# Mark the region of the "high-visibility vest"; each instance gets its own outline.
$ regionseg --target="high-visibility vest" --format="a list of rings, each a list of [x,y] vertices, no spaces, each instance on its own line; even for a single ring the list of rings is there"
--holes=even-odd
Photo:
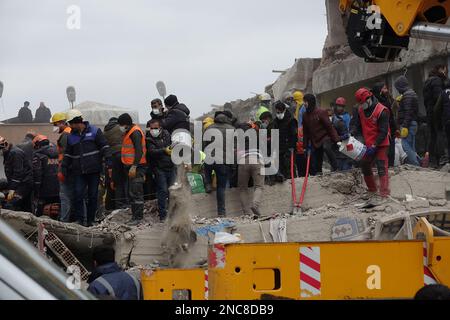
[[[62,163],[64,156],[64,151],[65,151],[58,143],[57,147],[58,155],[58,159],[59,163]],[[66,127],[62,133],[61,132],[61,136],[64,135],[69,135],[71,133],[72,129],[70,127]]]
[[[146,144],[145,135],[139,126],[135,125],[125,136],[123,140],[121,152],[121,159],[123,164],[128,165],[133,165],[135,160],[135,149],[132,141],[130,137],[135,131],[139,131],[141,134],[141,141],[143,152],[142,158],[141,159],[140,164],[147,164],[146,157]]]
[[[384,110],[388,111],[387,107],[386,107],[380,103],[378,103],[375,108],[370,117],[366,117],[364,111],[362,107],[359,108],[359,115],[362,128],[363,136],[365,140],[366,145],[369,146],[375,145],[379,133],[378,120]],[[390,136],[390,127],[388,133],[388,134],[382,143],[377,146],[381,147],[385,147],[391,145],[389,140]]]

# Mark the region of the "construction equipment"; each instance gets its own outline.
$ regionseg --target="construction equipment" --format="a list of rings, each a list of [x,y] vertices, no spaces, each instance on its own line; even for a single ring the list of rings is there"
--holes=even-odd
[[[303,204],[306,192],[306,190],[308,182],[310,167],[311,156],[311,152],[307,150],[307,163],[306,174],[303,183],[302,190],[300,198],[298,202],[296,200],[296,186],[294,170],[294,164],[295,156],[293,151],[291,154],[291,186],[292,190],[293,208],[293,215],[297,215],[302,214],[302,208],[301,208]]]
[[[342,13],[350,47],[356,55],[363,58],[368,62],[382,62],[398,60],[400,54],[403,49],[408,49],[410,40],[412,38],[441,41],[450,41],[450,27],[445,25],[450,15],[450,2],[439,0],[401,0],[397,1],[387,0],[340,0],[339,8]]]
[[[209,248],[208,270],[159,270],[142,272],[142,279],[146,299],[164,299],[183,298],[200,299],[202,291],[209,300],[247,300],[260,299],[264,294],[299,300],[395,299],[411,299],[423,286],[438,283],[450,286],[450,237],[441,237],[436,235],[432,225],[422,216],[414,228],[414,240],[402,241],[379,241],[257,244],[237,244],[225,245],[215,244]]]

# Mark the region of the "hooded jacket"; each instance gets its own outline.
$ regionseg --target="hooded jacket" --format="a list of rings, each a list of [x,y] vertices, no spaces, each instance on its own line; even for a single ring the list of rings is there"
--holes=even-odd
[[[147,131],[146,135],[147,157],[147,162],[151,169],[157,169],[161,170],[168,171],[174,168],[174,165],[171,159],[171,156],[167,155],[164,149],[171,146],[171,136],[167,130],[162,129],[160,135],[155,138]]]
[[[234,133],[235,128],[232,124],[232,119],[222,112],[218,112],[214,119],[215,123],[206,130],[204,134],[211,134],[211,130],[217,130],[222,134],[218,137],[214,136],[214,138],[222,139],[223,149],[221,150],[214,150],[221,152],[221,155],[215,154],[217,153],[212,151],[211,156],[220,158],[222,162],[219,164],[226,164],[227,154],[227,147],[230,144],[234,144],[233,141],[228,141],[227,137],[227,133],[230,129]],[[204,149],[210,144],[215,142],[213,138],[210,143],[209,141],[204,143]],[[208,163],[212,162],[207,160]],[[210,154],[207,152],[207,156]],[[234,153],[234,147],[233,150]]]
[[[52,145],[47,145],[35,151],[33,157],[33,175],[35,196],[39,198],[51,198],[59,196],[59,183],[57,175],[59,165],[57,148]]]
[[[130,274],[124,272],[115,262],[110,263],[97,267],[93,272],[95,279],[91,277],[88,291],[97,296],[113,296],[117,299],[122,300],[142,300],[142,289],[139,281]],[[111,288],[107,288],[108,285]]]
[[[123,134],[121,130],[120,131],[120,126],[118,122],[118,119],[114,118],[112,118],[105,127],[104,130],[104,135],[107,142],[111,149],[111,151],[113,155],[121,152],[123,138]]]
[[[37,110],[36,111],[34,122],[37,123],[49,123],[50,120],[52,116],[51,113],[50,109],[45,106],[39,106]]]
[[[179,129],[184,129],[190,132],[190,111],[186,105],[178,103],[174,106],[170,108],[167,114],[161,121],[162,127],[167,130],[171,134]]]
[[[424,101],[428,116],[432,116],[435,110],[433,110],[436,106],[439,99],[442,95],[444,90],[444,84],[446,79],[447,79],[445,75],[433,71],[429,73],[429,77],[425,82],[423,91]],[[441,106],[437,106],[439,110],[442,107],[442,103]]]
[[[408,80],[405,76],[400,76],[395,82],[395,86],[397,90],[402,96],[399,106],[398,116],[397,123],[399,128],[405,128],[409,129],[413,120],[417,122],[418,118],[418,113],[419,103],[417,94],[410,88]]]
[[[20,186],[24,185],[28,185],[31,187],[33,179],[32,173],[31,162],[27,160],[24,152],[19,148],[15,146],[11,146],[9,150],[5,150],[3,155],[4,159],[4,168],[6,177],[8,181],[8,189],[13,190],[17,190]]]
[[[279,129],[279,142],[280,152],[285,152],[290,149],[294,149],[296,148],[298,133],[298,124],[291,113],[286,109],[285,115],[283,119],[281,120],[277,118],[274,119],[272,129]]]

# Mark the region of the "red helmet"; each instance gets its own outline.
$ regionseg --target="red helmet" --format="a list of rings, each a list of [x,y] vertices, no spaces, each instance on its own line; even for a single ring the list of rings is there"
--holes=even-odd
[[[335,104],[341,106],[346,106],[346,99],[342,97],[340,97],[336,100]]]
[[[365,102],[368,98],[373,96],[373,94],[369,89],[365,88],[361,88],[356,92],[355,97],[357,102],[361,104]]]

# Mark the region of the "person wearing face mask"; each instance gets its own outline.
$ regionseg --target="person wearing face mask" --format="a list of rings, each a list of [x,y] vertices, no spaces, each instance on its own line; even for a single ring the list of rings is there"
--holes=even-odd
[[[131,226],[135,226],[141,223],[143,219],[144,203],[144,182],[147,169],[147,152],[145,134],[139,126],[133,123],[131,116],[127,113],[126,113],[119,116],[118,121],[120,128],[124,134],[122,143],[121,154],[121,159],[128,177],[128,196],[131,204],[132,218],[127,224]]]
[[[105,178],[106,190],[105,208],[108,210],[125,209],[128,205],[127,182],[127,177],[125,173],[125,169],[121,159],[121,153],[123,137],[123,133],[119,124],[118,118],[112,117],[104,129],[104,135],[107,142],[111,149],[112,160],[112,166],[108,171]]]
[[[63,222],[70,222],[70,217],[71,211],[74,207],[73,200],[73,180],[69,176],[65,181],[62,177],[61,167],[64,156],[65,151],[67,144],[68,137],[71,132],[71,129],[67,122],[67,117],[65,112],[59,112],[61,113],[56,113],[52,116],[51,121],[53,125],[53,133],[59,134],[57,142],[58,162],[59,160],[58,173],[58,179],[60,183],[60,194],[59,194],[61,206],[60,207],[60,213],[59,220]]]
[[[155,99],[151,101],[151,108],[152,110],[150,114],[152,120],[153,119],[160,119],[164,118],[165,114],[162,100],[160,99]],[[150,120],[147,124],[148,126],[149,124]]]
[[[344,141],[350,139],[349,129],[350,131],[350,122],[351,118],[348,112],[345,111],[346,106],[346,102],[345,98],[341,97],[336,100],[334,107],[334,113],[332,117],[332,123],[338,134]],[[352,167],[352,160],[339,151],[339,146],[333,143],[333,151],[335,155],[337,163],[337,171],[343,171],[350,170]]]
[[[380,195],[383,199],[389,197],[390,193],[389,184],[388,159],[390,129],[389,126],[389,110],[377,100],[369,89],[365,88],[361,88],[355,93],[356,100],[359,105],[358,113],[356,114],[358,126],[356,126],[357,132],[352,132],[352,135],[362,132],[367,148],[367,151],[360,165],[363,173],[365,182],[368,188],[369,202],[374,204],[382,202],[376,194],[378,189],[372,171],[372,166],[376,163],[380,182]]]
[[[67,112],[67,120],[72,130],[67,139],[67,144],[61,168],[60,181],[65,181],[69,177],[74,179],[74,191],[75,213],[76,223],[90,227],[93,225],[98,207],[98,196],[100,180],[100,175],[103,170],[103,159],[107,169],[111,168],[111,152],[108,144],[101,129],[91,125],[89,122],[83,120],[83,115],[78,109],[72,109]],[[87,210],[85,218],[85,197],[87,193]]]
[[[173,95],[169,95],[164,101],[165,104],[168,109],[167,113],[161,120],[161,126],[171,134],[173,134],[175,131],[183,129],[183,130],[190,131],[190,110],[185,104],[179,103],[177,96]]]
[[[156,119],[152,119],[149,123],[149,127],[146,136],[147,151],[148,149],[147,157],[149,165],[149,169],[154,174],[156,183],[157,195],[160,221],[163,222],[167,217],[167,202],[169,198],[169,189],[175,181],[176,177],[176,169],[171,159],[170,147],[172,143],[171,136],[167,130],[162,129],[160,120]]]
[[[3,153],[4,163],[4,168],[7,181],[6,191],[8,189],[7,200],[7,205],[3,208],[16,211],[32,212],[32,201],[33,179],[31,162],[27,161],[25,154],[21,149],[8,142],[6,138],[0,136],[0,152]]]
[[[327,111],[318,107],[317,108],[315,95],[307,94],[304,97],[304,102],[306,109],[306,111],[303,116],[303,124],[304,142],[305,150],[311,153],[311,160],[310,175],[314,176],[322,173],[324,149],[324,143],[328,141],[336,143],[342,140],[337,133],[330,120]]]
[[[285,179],[291,179],[291,154],[295,152],[297,141],[297,134],[298,126],[297,121],[293,118],[292,114],[288,110],[288,106],[281,101],[277,101],[274,105],[276,113],[276,116],[273,122],[273,129],[279,130],[279,146],[280,150],[279,161],[280,165],[279,172]]]

